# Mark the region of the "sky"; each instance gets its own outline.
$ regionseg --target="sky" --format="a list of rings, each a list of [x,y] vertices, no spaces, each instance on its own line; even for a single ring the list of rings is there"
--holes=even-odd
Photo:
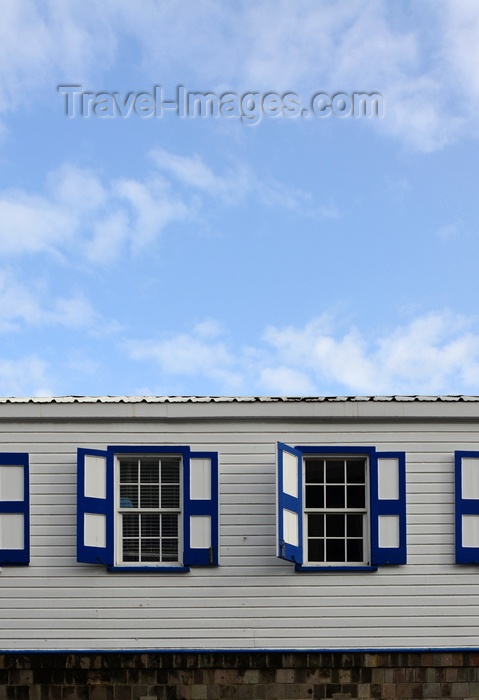
[[[479,83],[479,3],[468,0],[295,0],[218,1],[213,0],[2,0],[0,11],[0,394],[6,396],[95,395],[304,395],[479,394],[479,199],[478,195]]]

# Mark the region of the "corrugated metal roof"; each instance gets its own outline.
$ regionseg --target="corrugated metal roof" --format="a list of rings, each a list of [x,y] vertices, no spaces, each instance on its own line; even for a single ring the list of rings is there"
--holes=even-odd
[[[64,403],[224,403],[285,402],[479,402],[479,396],[457,395],[429,396],[414,395],[406,396],[397,395],[385,396],[303,396],[294,397],[283,396],[151,396],[67,396],[45,397],[0,397],[0,404],[13,403],[59,404]]]

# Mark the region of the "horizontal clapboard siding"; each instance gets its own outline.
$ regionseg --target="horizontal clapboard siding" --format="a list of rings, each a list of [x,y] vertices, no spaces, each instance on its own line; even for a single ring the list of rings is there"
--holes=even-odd
[[[27,406],[15,405],[15,420],[0,420],[0,439],[3,452],[29,452],[31,476],[31,563],[29,567],[3,567],[0,576],[1,648],[13,649],[317,649],[479,647],[479,567],[454,565],[454,450],[479,450],[479,419],[460,420],[461,404],[447,404],[440,418],[431,419],[425,402],[423,419],[417,420],[417,403],[408,419],[409,404],[401,404],[400,415],[384,418],[377,403],[376,418],[316,420],[298,404],[293,417],[268,404],[255,405],[256,418],[248,418],[247,405],[241,406],[242,415],[234,419],[231,404],[215,405],[215,416],[207,419],[209,403],[185,407],[184,417],[169,417],[121,418],[121,408],[114,404],[94,405],[94,420],[88,418],[88,406],[82,405],[81,416],[69,405],[62,406],[62,419],[40,418]],[[220,567],[191,569],[187,574],[108,573],[104,568],[76,563],[76,448],[104,449],[108,445],[187,445],[194,451],[218,451],[220,462]],[[405,566],[384,567],[373,573],[295,573],[291,563],[276,558],[275,487],[275,444],[277,440],[293,445],[366,445],[385,451],[407,452],[408,562]]]

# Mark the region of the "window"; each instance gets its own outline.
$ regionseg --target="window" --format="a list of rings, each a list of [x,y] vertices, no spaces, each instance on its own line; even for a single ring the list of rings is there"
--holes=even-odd
[[[29,528],[29,455],[24,453],[0,453],[0,566],[12,564],[23,565],[29,564],[30,559],[29,542],[30,537]]]
[[[192,452],[189,447],[109,447],[104,451],[79,448],[78,453],[78,547],[77,558],[79,562],[103,564],[113,571],[187,571],[191,565],[216,565],[218,561],[218,458],[215,452]]]
[[[455,451],[455,539],[456,563],[463,564],[479,564],[479,452],[469,451]]]
[[[278,556],[295,563],[297,570],[336,570],[351,569],[375,570],[379,565],[406,563],[405,456],[403,452],[377,452],[374,447],[292,447],[278,442],[278,507],[277,511],[278,543]]]

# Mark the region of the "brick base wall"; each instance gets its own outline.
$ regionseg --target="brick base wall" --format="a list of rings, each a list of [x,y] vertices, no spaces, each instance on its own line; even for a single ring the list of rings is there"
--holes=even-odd
[[[258,652],[196,653],[124,653],[78,654],[50,653],[0,655],[0,700],[142,700],[146,698],[162,700],[220,700],[227,698],[242,700],[288,700],[369,698],[406,700],[452,698],[463,700],[479,697],[479,653],[306,653]]]

